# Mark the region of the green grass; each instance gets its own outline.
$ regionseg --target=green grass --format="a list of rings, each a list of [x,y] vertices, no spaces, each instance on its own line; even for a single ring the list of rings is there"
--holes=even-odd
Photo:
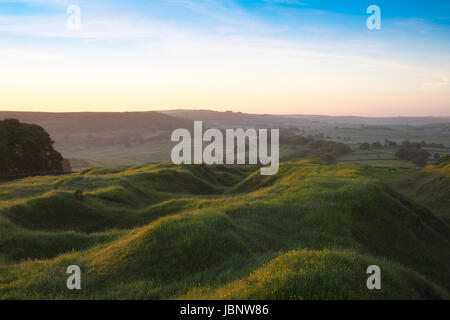
[[[282,300],[293,299],[297,300],[330,299],[403,299],[406,295],[411,298],[420,299],[438,299],[446,296],[445,291],[431,283],[418,273],[391,262],[357,254],[350,251],[323,250],[316,251],[304,250],[287,252],[280,255],[242,279],[230,283],[212,292],[199,288],[192,289],[185,298],[190,298],[214,299],[218,297],[222,299],[233,299]],[[366,270],[369,265],[379,265],[383,271],[383,281],[381,290],[368,290],[365,284],[366,280]]]
[[[430,206],[403,192],[399,182],[447,169],[445,164],[423,170],[347,164],[328,166],[319,161],[303,160],[281,164],[279,175],[262,177],[256,167],[214,166],[177,166],[163,163],[121,168],[91,168],[69,176],[31,178],[0,185],[0,298],[19,299],[100,299],[175,299],[179,298],[240,299],[448,299],[450,286],[450,228],[440,217],[444,214],[438,207]],[[382,291],[371,291],[366,288],[366,268],[372,264],[380,265],[382,270]],[[82,268],[82,291],[66,290],[66,267],[73,264]],[[74,193],[78,188],[84,191],[84,201],[75,200]],[[439,189],[440,197],[448,200],[448,189]]]
[[[383,165],[397,167],[416,167],[413,163],[401,160],[398,159],[395,155],[396,150],[387,149],[373,150],[363,150],[356,148],[350,154],[339,157],[338,160],[339,163],[351,163],[367,165]]]
[[[437,216],[441,218],[450,225],[450,156],[446,156],[439,161],[436,165],[428,166],[423,170],[411,175],[391,181],[391,184],[405,195],[414,199],[423,205],[433,209]]]

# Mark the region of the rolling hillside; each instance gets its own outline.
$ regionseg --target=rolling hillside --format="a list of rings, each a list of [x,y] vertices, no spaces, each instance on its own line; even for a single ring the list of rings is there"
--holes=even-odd
[[[172,148],[175,144],[171,142],[170,136],[173,130],[179,128],[192,128],[194,120],[202,120],[205,128],[209,127],[220,128],[280,128],[280,136],[299,135],[316,139],[345,144],[352,148],[354,152],[339,159],[340,162],[363,162],[367,164],[384,164],[394,166],[413,165],[395,158],[395,150],[380,150],[365,154],[360,154],[359,143],[384,142],[384,138],[400,143],[405,140],[444,144],[444,148],[427,149],[431,154],[438,153],[442,156],[450,154],[449,144],[450,124],[447,117],[435,118],[373,118],[277,115],[263,115],[234,112],[221,112],[205,110],[173,110],[156,112],[89,112],[69,113],[15,112],[0,111],[0,120],[6,118],[16,118],[22,122],[39,124],[47,131],[55,142],[54,146],[65,158],[70,160],[72,168],[76,171],[92,167],[134,166],[152,162],[169,162]],[[286,146],[281,146],[280,153],[284,157],[287,150]]]
[[[55,142],[55,147],[66,159],[70,159],[72,168],[78,170],[93,166],[109,166],[113,167],[125,165],[136,165],[151,162],[169,161],[171,148],[170,137],[171,132],[178,128],[191,128],[193,122],[156,112],[90,112],[68,113],[22,112],[14,112],[0,111],[0,119],[9,118],[14,118],[26,123],[34,123],[40,125],[51,135]]]
[[[432,208],[437,215],[450,224],[450,156],[442,157],[434,166],[429,166],[422,171],[418,172],[413,175],[394,181],[394,186],[400,190],[406,195],[412,197],[424,205]]]
[[[31,178],[0,185],[0,298],[39,298],[174,299],[179,298],[242,299],[448,299],[450,287],[450,229],[438,207],[429,206],[398,188],[397,183],[441,168],[449,163],[427,168],[422,173],[417,169],[361,166],[349,164],[329,166],[313,159],[283,163],[277,176],[261,176],[256,167],[202,166],[176,166],[164,163],[111,169],[91,168],[69,176]],[[66,267],[75,264],[82,268],[82,291],[66,290]],[[373,264],[380,265],[382,272],[382,290],[369,291],[366,287],[366,267]],[[449,199],[448,189],[441,188],[439,198]],[[74,197],[75,190],[83,190],[83,201]]]
[[[14,118],[24,122],[28,122],[37,124],[43,127],[52,135],[60,133],[68,134],[79,132],[85,132],[92,133],[104,131],[127,130],[170,130],[191,125],[188,121],[172,117],[159,112],[85,112],[63,113],[27,112],[16,112],[0,111],[0,119],[9,118]]]

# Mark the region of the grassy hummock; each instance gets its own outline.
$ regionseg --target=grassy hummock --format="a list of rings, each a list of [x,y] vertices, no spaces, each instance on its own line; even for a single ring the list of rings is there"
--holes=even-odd
[[[421,194],[428,192],[441,201],[449,200],[448,177],[448,163],[443,162],[423,169],[345,164],[330,166],[315,160],[283,162],[276,176],[261,176],[257,167],[189,165],[179,166],[162,163],[131,167],[109,168],[91,168],[69,176],[31,178],[0,184],[0,299],[176,299],[180,298],[235,299],[448,299],[450,286],[450,231],[445,207],[428,203]],[[69,291],[66,287],[66,267],[77,264],[82,269],[82,290]],[[382,269],[382,290],[367,290],[366,285],[366,268],[374,263]],[[83,190],[83,199],[78,201],[74,195],[77,190]],[[405,182],[415,186],[408,193]]]

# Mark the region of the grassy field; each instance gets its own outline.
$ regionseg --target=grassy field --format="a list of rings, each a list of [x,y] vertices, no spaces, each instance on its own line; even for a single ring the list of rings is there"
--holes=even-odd
[[[396,150],[385,149],[373,150],[362,150],[358,148],[354,148],[352,152],[346,155],[339,157],[338,160],[339,163],[351,163],[369,165],[382,165],[404,167],[412,167],[416,166],[412,163],[398,159],[395,155]]]
[[[449,194],[449,161],[444,159],[437,165],[423,169],[349,164],[330,166],[314,160],[291,161],[281,165],[279,175],[262,177],[256,167],[247,166],[178,166],[162,163],[120,168],[90,168],[69,176],[30,178],[0,185],[0,299],[180,299],[399,299],[448,299],[450,287],[450,236],[448,204]],[[66,287],[66,267],[77,264],[82,269],[82,290],[69,291]],[[382,290],[366,289],[367,267],[374,264],[382,269]],[[74,195],[75,190],[83,190],[84,200],[77,200]]]
[[[175,144],[166,139],[155,139],[138,143],[131,143],[125,147],[123,144],[99,146],[95,147],[76,142],[77,136],[73,135],[71,137],[75,142],[65,142],[57,145],[58,149],[71,161],[72,168],[76,171],[91,167],[104,167],[133,166],[151,162],[166,162],[170,161],[171,150]],[[386,165],[404,167],[411,167],[415,165],[410,162],[399,160],[395,154],[398,149],[383,149],[361,150],[357,142],[357,138],[363,142],[365,142],[356,136],[352,136],[351,140],[346,141],[329,138],[325,140],[346,144],[352,148],[352,152],[337,159],[339,163],[359,163],[369,165]],[[305,146],[291,146],[282,144],[280,147],[280,158],[284,159],[294,152],[304,150]],[[443,157],[450,154],[450,148],[425,148],[431,155],[438,153]],[[379,138],[372,137],[366,140],[370,142],[378,141],[384,141]],[[403,141],[400,134],[397,142]],[[65,141],[63,137],[59,137],[58,141]],[[80,141],[84,138],[81,134],[78,138]],[[442,141],[442,139],[436,139],[428,141]],[[364,132],[363,128],[356,132]],[[396,134],[387,137],[396,137]],[[433,135],[429,139],[436,138]],[[316,133],[321,131],[311,131]],[[110,137],[114,137],[112,132]],[[390,130],[395,133],[398,131]],[[423,138],[418,136],[417,139]],[[109,136],[105,134],[105,138]]]
[[[400,161],[392,154],[393,150],[374,150],[364,156],[359,149],[360,144],[366,142],[370,143],[377,142],[384,144],[385,138],[400,144],[405,140],[441,144],[445,147],[441,149],[427,149],[430,153],[438,152],[441,156],[450,155],[450,125],[448,117],[434,118],[368,118],[346,117],[308,116],[291,115],[287,116],[261,115],[226,112],[217,112],[205,110],[173,110],[164,112],[86,113],[44,113],[22,112],[0,112],[0,119],[9,118],[18,119],[22,122],[39,124],[47,131],[55,142],[55,147],[66,159],[70,159],[72,168],[77,171],[92,167],[134,166],[152,162],[169,162],[172,148],[175,144],[170,141],[170,136],[175,128],[192,128],[194,120],[202,120],[204,128],[280,128],[280,135],[297,135],[346,144],[354,149],[355,154],[338,159],[339,162],[353,162],[365,164],[380,164],[396,166],[411,166],[411,163]],[[291,146],[280,146],[280,155],[283,160],[292,152]]]
[[[338,158],[339,163],[357,163],[365,165],[383,165],[397,167],[415,167],[415,165],[411,162],[406,161],[398,159],[395,154],[398,149],[383,149],[361,150],[358,146],[354,146],[351,153],[345,155]],[[441,157],[444,157],[450,155],[450,149],[446,148],[445,149],[431,148],[423,148],[427,151],[432,155],[435,153],[439,153]],[[430,162],[435,161],[430,158]]]

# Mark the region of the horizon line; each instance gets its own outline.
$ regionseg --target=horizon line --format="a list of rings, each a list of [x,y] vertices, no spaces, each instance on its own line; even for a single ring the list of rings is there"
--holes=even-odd
[[[162,113],[166,112],[187,111],[204,111],[222,113],[231,113],[251,115],[268,116],[285,116],[289,117],[296,116],[319,117],[325,117],[346,118],[350,117],[357,118],[372,118],[376,119],[401,118],[450,118],[450,114],[448,115],[401,115],[383,116],[365,115],[347,114],[343,115],[321,114],[295,113],[252,113],[229,110],[223,110],[223,111],[208,109],[191,109],[176,108],[172,109],[146,110],[117,111],[39,111],[17,110],[0,110],[0,112],[17,113],[38,113],[59,114],[94,113],[142,113],[155,112]]]

